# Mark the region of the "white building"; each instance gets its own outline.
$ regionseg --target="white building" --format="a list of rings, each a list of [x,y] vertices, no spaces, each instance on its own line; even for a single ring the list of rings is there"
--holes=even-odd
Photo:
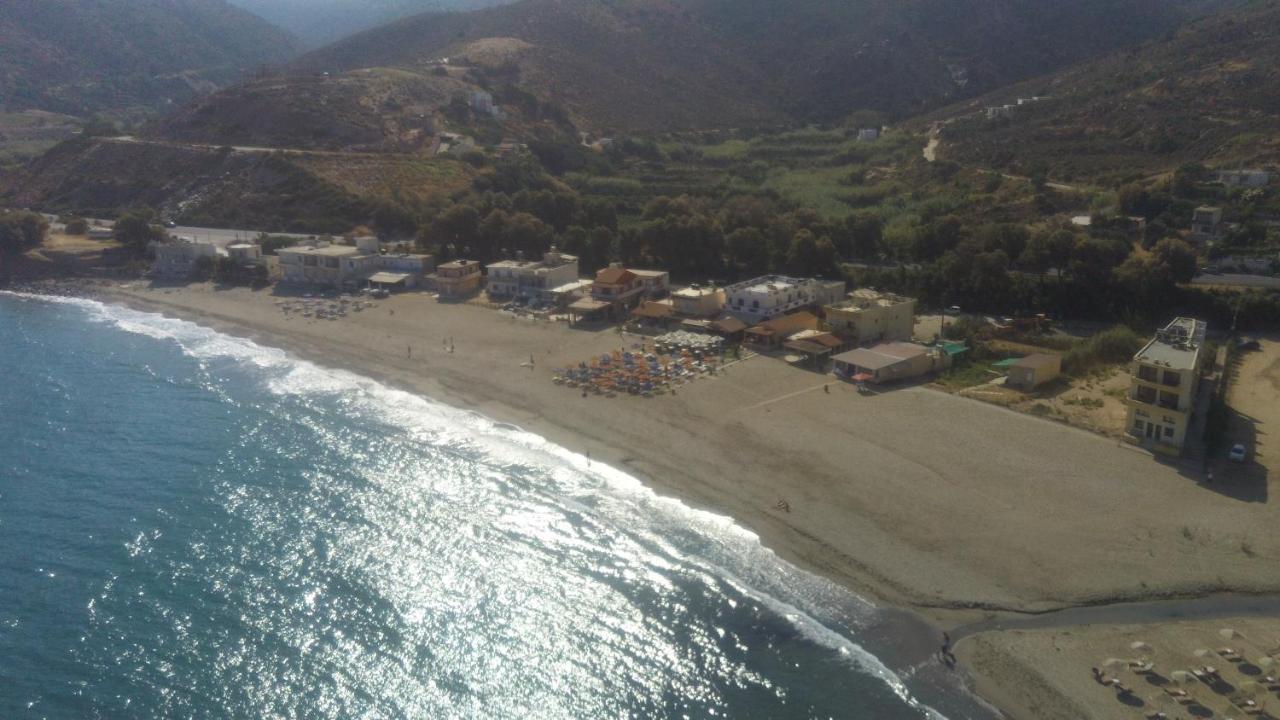
[[[1229,187],[1248,188],[1257,188],[1266,186],[1270,179],[1270,173],[1263,170],[1243,170],[1220,171],[1216,173],[1217,181]]]
[[[578,280],[578,257],[560,253],[553,248],[538,261],[518,260],[506,260],[489,264],[486,268],[488,279],[487,287],[489,296],[499,298],[532,299],[552,301],[552,290]]]
[[[262,262],[262,253],[261,246],[249,243],[235,243],[227,246],[226,250],[230,259],[238,265],[243,266],[256,265]]]
[[[845,283],[841,281],[830,281],[808,278],[793,278],[776,275],[769,275],[725,287],[726,310],[749,324],[756,324],[802,308],[827,305],[839,301],[845,294]]]
[[[382,255],[378,240],[373,237],[356,238],[356,245],[303,245],[282,249],[277,252],[283,281],[289,283],[324,285],[335,287],[357,287],[373,284],[389,287],[413,288],[422,285],[427,275],[434,267],[432,256],[404,253]]]
[[[155,277],[169,279],[185,279],[191,277],[196,267],[196,262],[201,258],[216,259],[222,252],[213,242],[197,240],[187,237],[176,237],[169,241],[154,244],[155,262],[151,271]]]
[[[650,270],[629,268],[629,270],[640,279],[646,297],[653,299],[665,297],[670,291],[670,279],[669,272],[660,270]]]
[[[877,128],[864,128],[858,130],[856,139],[860,142],[872,142],[878,140],[880,136],[880,130]]]

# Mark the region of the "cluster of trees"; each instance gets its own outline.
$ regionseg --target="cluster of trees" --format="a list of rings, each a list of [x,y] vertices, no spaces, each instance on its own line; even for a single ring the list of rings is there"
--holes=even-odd
[[[47,220],[40,214],[27,211],[0,211],[0,257],[13,257],[38,246],[44,241],[49,227]]]
[[[142,254],[151,242],[163,240],[165,234],[163,229],[159,226],[157,213],[151,208],[135,208],[124,213],[117,220],[114,227],[114,238],[132,252],[136,254]]]

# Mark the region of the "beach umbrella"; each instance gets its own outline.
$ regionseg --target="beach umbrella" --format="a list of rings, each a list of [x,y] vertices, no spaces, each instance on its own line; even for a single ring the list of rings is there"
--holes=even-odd
[[[1188,684],[1195,681],[1195,676],[1190,672],[1178,670],[1180,671],[1174,671],[1170,673],[1170,678],[1174,683],[1181,684]]]
[[[1153,653],[1153,649],[1152,646],[1145,642],[1141,641],[1136,641],[1130,644],[1130,649],[1138,653],[1147,654]]]
[[[1230,628],[1224,628],[1219,631],[1219,635],[1225,640],[1230,640],[1234,639],[1238,635],[1234,629]]]
[[[1128,661],[1117,658],[1109,658],[1102,663],[1103,668],[1114,670],[1127,669],[1129,665]]]
[[[1195,650],[1193,654],[1199,658],[1204,658],[1210,655],[1211,651],[1206,648],[1200,648]]]
[[[1266,670],[1271,669],[1275,664],[1274,659],[1268,656],[1264,656],[1257,659],[1254,664],[1260,668]]]

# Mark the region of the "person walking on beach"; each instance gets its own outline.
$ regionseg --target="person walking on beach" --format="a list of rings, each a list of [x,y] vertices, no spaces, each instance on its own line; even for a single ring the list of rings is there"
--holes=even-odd
[[[410,344],[408,347],[407,345],[407,358],[410,359],[412,358],[412,348]]]

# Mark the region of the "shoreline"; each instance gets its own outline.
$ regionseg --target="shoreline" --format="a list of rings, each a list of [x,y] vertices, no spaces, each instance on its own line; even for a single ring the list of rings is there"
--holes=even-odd
[[[519,320],[476,307],[428,304],[422,297],[393,299],[390,308],[405,313],[439,313],[448,330],[510,340],[497,340],[496,354],[506,356],[495,371],[492,357],[466,359],[430,353],[431,330],[413,326],[421,317],[404,320],[378,314],[375,332],[359,333],[347,327],[352,322],[287,324],[272,304],[272,293],[202,288],[148,288],[141,284],[132,287],[88,286],[89,297],[186,320],[288,352],[325,366],[343,369],[531,431],[557,444],[631,474],[653,490],[696,508],[731,517],[783,561],[836,582],[884,609],[903,612],[919,621],[920,628],[909,653],[925,662],[936,647],[924,639],[929,632],[954,629],[965,639],[1021,632],[999,628],[1003,617],[1014,627],[1085,606],[1103,612],[1114,603],[1183,602],[1219,591],[1241,597],[1280,591],[1274,578],[1253,587],[1233,587],[1219,576],[1214,583],[1204,576],[1181,585],[1143,585],[1128,592],[1087,592],[1076,586],[1076,596],[1052,597],[1052,588],[1033,596],[1005,589],[998,566],[982,566],[980,596],[966,598],[962,593],[922,593],[919,581],[947,558],[926,558],[918,532],[913,536],[904,528],[888,562],[915,566],[916,573],[892,575],[866,561],[884,546],[868,549],[837,544],[841,527],[854,527],[860,541],[895,535],[847,506],[833,507],[825,518],[808,503],[792,500],[810,466],[800,465],[793,454],[764,471],[788,474],[793,467],[802,480],[767,488],[769,494],[786,492],[790,501],[816,520],[806,521],[770,509],[759,489],[725,484],[723,476],[743,469],[731,455],[742,454],[757,462],[761,455],[732,441],[724,448],[716,436],[685,444],[666,434],[628,433],[627,428],[657,420],[678,434],[708,423],[707,410],[725,407],[714,395],[723,379],[701,380],[681,389],[679,398],[577,398],[574,392],[550,385],[548,367],[521,368],[518,358],[528,359],[523,346],[532,339],[544,339],[548,366],[560,366],[561,354],[620,343],[612,332],[589,332]],[[819,432],[795,417],[794,409],[822,396],[822,378],[762,357],[728,373],[737,380],[729,394],[748,392],[762,381],[791,383],[760,403],[739,398],[732,408],[781,415],[783,441],[795,434]],[[1012,717],[1038,717],[1025,703],[1006,697],[1001,686],[1026,679],[988,677],[969,657],[960,666],[972,680],[965,685]],[[943,393],[916,388],[885,395],[909,400],[913,411],[953,402]],[[426,357],[425,366],[403,358],[404,338],[429,343],[412,355]],[[749,439],[779,453],[772,440],[756,433]],[[1146,621],[1171,622],[1157,613]],[[1019,416],[1014,422],[1048,423]],[[1045,687],[1041,695],[1060,694],[1058,689]],[[654,446],[668,450],[654,458]]]

